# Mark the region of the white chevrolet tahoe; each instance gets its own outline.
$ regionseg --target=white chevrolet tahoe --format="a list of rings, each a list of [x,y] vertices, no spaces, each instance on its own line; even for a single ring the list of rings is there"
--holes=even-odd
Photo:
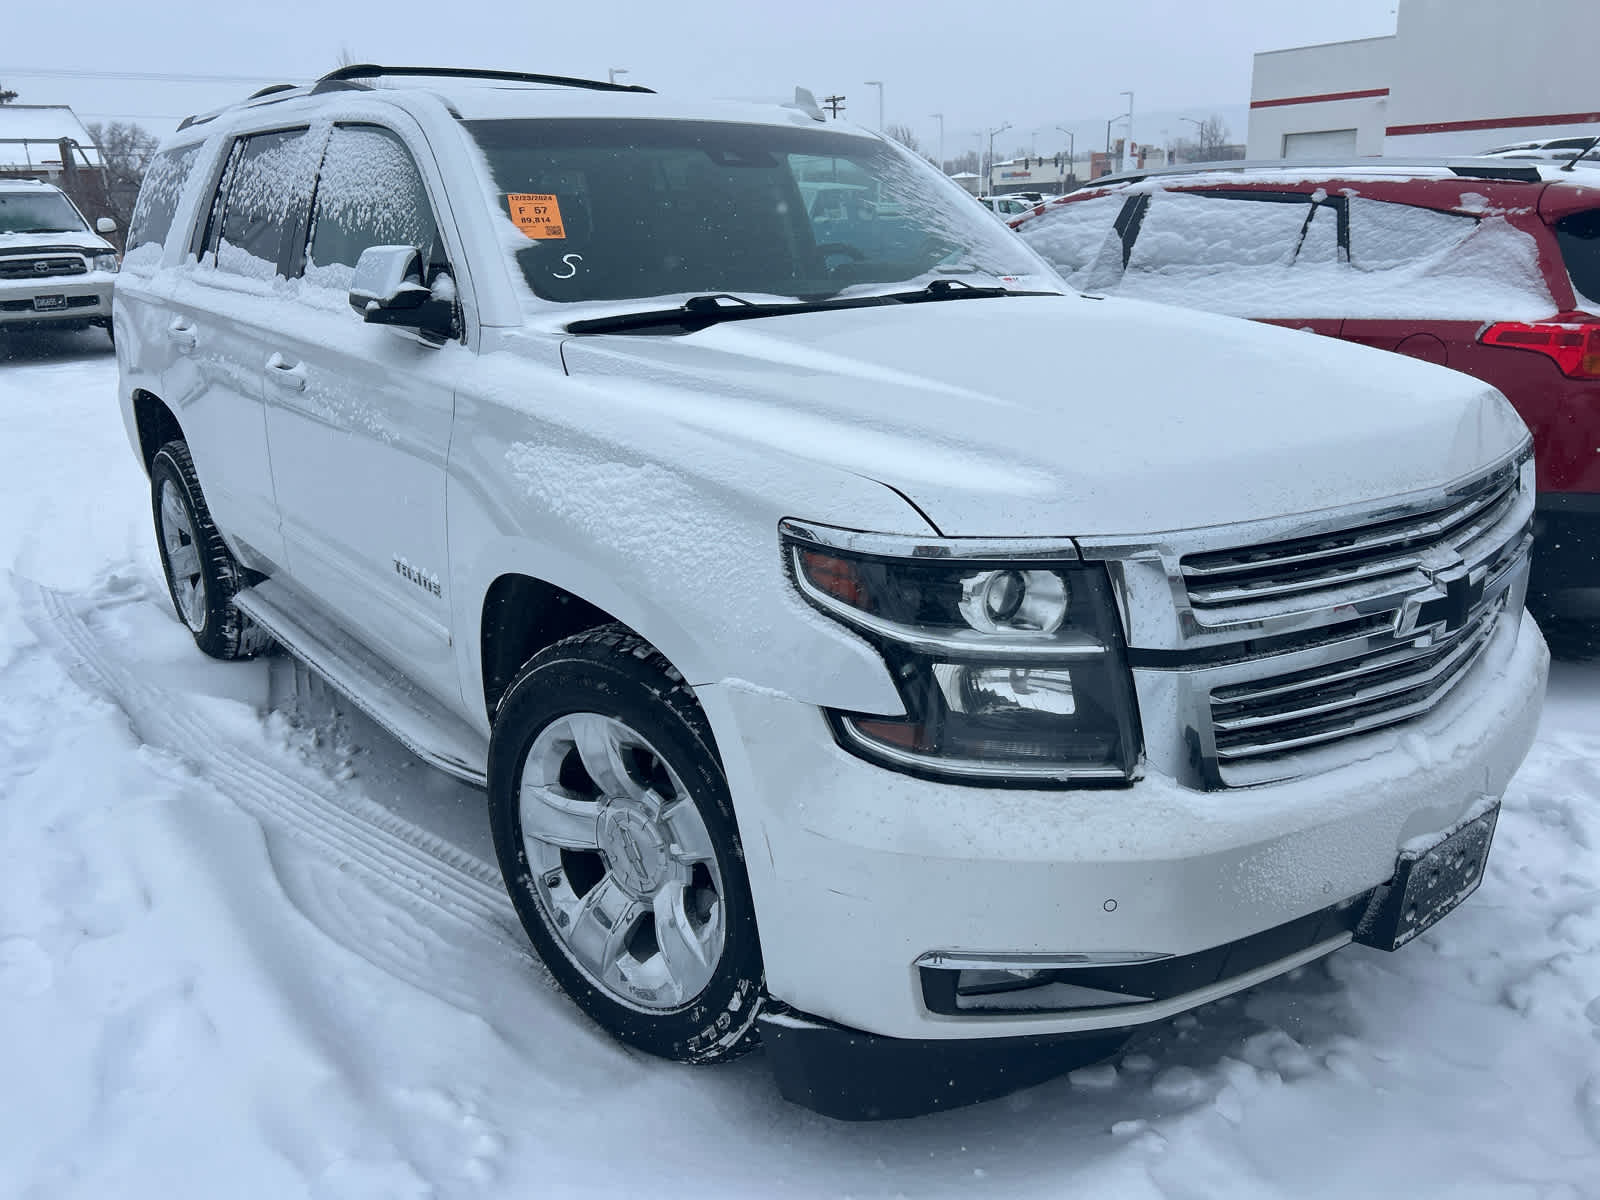
[[[538,954],[580,1007],[627,1044],[680,1061],[726,1060],[763,1040],[784,1094],[834,1116],[890,1116],[999,1093],[1109,1053],[1135,1028],[1271,978],[1354,941],[1394,950],[1459,903],[1481,880],[1502,791],[1532,742],[1547,669],[1545,645],[1523,608],[1534,494],[1528,432],[1498,392],[1463,375],[1309,335],[1163,307],[1077,295],[954,184],[893,142],[795,105],[688,107],[627,86],[506,73],[357,66],[187,122],[161,149],[144,187],[115,301],[122,415],[151,480],[154,525],[175,608],[205,653],[235,659],[279,644],[325,676],[429,763],[482,786],[506,885]],[[859,187],[874,203],[815,225],[803,197],[823,183]]]
[[[113,283],[119,265],[115,247],[98,234],[115,232],[117,223],[107,216],[98,219],[94,233],[80,211],[62,191],[42,181],[0,178],[0,335],[25,329],[80,329],[96,324],[111,332]]]

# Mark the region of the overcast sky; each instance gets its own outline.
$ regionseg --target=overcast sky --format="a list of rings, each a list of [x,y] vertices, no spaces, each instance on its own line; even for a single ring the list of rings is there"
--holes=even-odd
[[[335,65],[342,51],[357,61],[485,66],[605,78],[608,67],[627,68],[625,80],[684,97],[787,97],[795,84],[846,96],[850,118],[877,126],[878,94],[864,80],[883,80],[886,120],[911,126],[931,152],[939,134],[934,112],[944,112],[946,157],[977,146],[976,132],[1010,122],[1014,129],[996,137],[997,152],[1030,145],[1049,153],[1065,143],[1054,126],[1074,128],[1080,151],[1103,140],[1106,120],[1126,110],[1123,90],[1135,92],[1135,140],[1156,142],[1183,132],[1177,116],[1223,113],[1241,142],[1254,51],[1394,33],[1396,0],[1344,0],[1322,4],[1275,0],[1019,0],[1006,3],[947,0],[604,0],[588,3],[487,0],[386,0],[382,3],[296,0],[233,4],[209,0],[90,0],[69,5],[7,3],[0,51],[0,82],[20,93],[19,103],[69,103],[85,120],[130,117],[163,134],[183,115],[236,100],[262,82],[307,80]],[[111,72],[164,78],[106,78]]]

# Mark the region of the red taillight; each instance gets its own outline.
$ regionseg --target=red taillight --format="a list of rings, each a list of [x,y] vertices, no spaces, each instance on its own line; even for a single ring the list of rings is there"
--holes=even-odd
[[[1600,378],[1600,324],[1548,322],[1531,324],[1503,322],[1490,326],[1481,337],[1483,344],[1539,352],[1555,360],[1562,373],[1573,378]]]

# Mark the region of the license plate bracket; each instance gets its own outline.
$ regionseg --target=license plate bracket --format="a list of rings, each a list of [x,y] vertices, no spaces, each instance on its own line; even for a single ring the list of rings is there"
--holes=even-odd
[[[1391,951],[1398,949],[1445,916],[1476,890],[1481,883],[1500,810],[1498,801],[1488,811],[1465,822],[1425,851],[1400,853],[1392,881],[1377,889],[1353,937],[1357,943]]]
[[[49,295],[38,295],[33,298],[33,307],[35,311],[53,311],[67,308],[67,297],[63,294],[51,294]]]

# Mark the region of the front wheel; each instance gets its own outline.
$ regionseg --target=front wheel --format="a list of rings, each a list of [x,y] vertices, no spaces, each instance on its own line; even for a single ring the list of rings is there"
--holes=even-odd
[[[498,859],[518,915],[544,963],[578,1005],[619,1040],[660,1057],[687,1062],[714,1062],[734,1057],[755,1045],[764,984],[757,927],[729,792],[704,714],[684,681],[652,646],[618,626],[607,626],[560,641],[529,660],[507,692],[495,717],[489,757],[489,807]]]

